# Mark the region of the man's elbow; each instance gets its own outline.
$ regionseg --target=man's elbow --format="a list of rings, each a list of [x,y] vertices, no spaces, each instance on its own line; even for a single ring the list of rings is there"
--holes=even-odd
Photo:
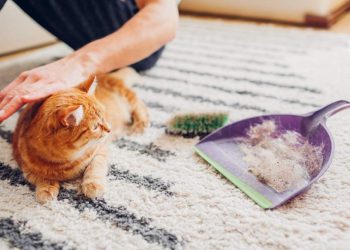
[[[168,10],[163,13],[163,23],[167,25],[164,26],[166,26],[165,31],[166,29],[166,38],[165,36],[166,43],[167,43],[173,40],[176,36],[179,25],[179,13],[177,7],[178,6],[168,6]]]
[[[179,15],[178,8],[175,0],[150,0],[148,1],[153,1],[157,6],[157,11],[158,21],[156,22],[163,24],[163,34],[164,42],[167,43],[173,40],[176,36],[179,25]]]
[[[175,24],[175,22],[173,23],[169,23],[168,27],[167,28],[166,33],[164,38],[164,42],[167,43],[168,43],[175,39],[177,32],[178,26],[177,21]]]
[[[160,37],[158,37],[163,45],[173,40],[176,36],[179,25],[179,14],[176,2],[175,0],[144,0],[143,8],[148,6],[153,9],[151,16],[153,20],[153,25],[157,26],[157,27],[160,32]]]

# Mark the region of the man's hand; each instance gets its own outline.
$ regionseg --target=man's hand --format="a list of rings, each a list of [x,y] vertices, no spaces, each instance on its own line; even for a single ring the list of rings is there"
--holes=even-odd
[[[177,29],[178,21],[178,12],[175,0],[137,0],[140,11],[118,30],[107,36],[89,43],[69,56],[47,65],[24,72],[0,92],[0,122],[4,120],[19,109],[25,103],[37,101],[50,95],[58,91],[73,87],[83,81],[91,75],[110,72],[110,71],[130,65],[145,58],[174,38]]]
[[[83,60],[83,58],[72,54],[72,55],[54,62],[22,73],[13,81],[2,90],[0,92],[0,122],[6,119],[19,109],[20,107],[29,102],[34,102],[44,98],[58,91],[74,87],[86,79],[93,70],[90,63],[88,66],[89,60]]]

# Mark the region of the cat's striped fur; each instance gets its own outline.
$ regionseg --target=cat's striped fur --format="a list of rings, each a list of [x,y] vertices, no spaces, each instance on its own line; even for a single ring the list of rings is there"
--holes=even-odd
[[[76,88],[57,93],[40,102],[27,105],[20,115],[13,139],[13,149],[14,157],[20,166],[26,179],[36,187],[36,198],[39,202],[44,203],[57,197],[59,190],[59,182],[83,177],[82,186],[83,193],[91,199],[102,195],[105,188],[105,180],[108,169],[107,162],[108,144],[113,137],[121,135],[127,126],[134,132],[142,132],[149,122],[147,109],[145,105],[127,85],[135,79],[136,73],[129,67],[108,75],[97,76],[97,87],[92,94],[88,91],[95,80],[91,77]]]

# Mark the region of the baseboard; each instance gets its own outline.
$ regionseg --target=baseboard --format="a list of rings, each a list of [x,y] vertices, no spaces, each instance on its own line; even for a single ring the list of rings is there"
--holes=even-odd
[[[280,23],[323,28],[328,28],[338,20],[350,7],[350,0],[345,0],[333,7],[329,6],[325,9],[320,6],[317,11],[317,6],[309,7],[309,11],[305,6],[305,10],[303,10],[300,2],[298,6],[299,9],[289,10],[286,6],[281,3],[280,7],[282,8],[279,14],[278,10],[279,6],[274,6],[275,10],[270,10],[267,5],[260,4],[261,10],[256,6],[252,6],[251,13],[249,10],[249,4],[245,3],[240,5],[239,2],[223,2],[212,3],[207,1],[205,2],[197,2],[200,0],[184,0],[180,6],[180,13],[187,15],[206,16],[215,17],[247,20],[260,22],[263,21],[276,22]],[[225,10],[224,6],[228,7]]]
[[[316,27],[327,28],[331,27],[342,15],[350,9],[350,1],[348,1],[338,8],[333,11],[328,15],[326,16],[320,16],[309,14],[305,15],[305,24],[308,26]]]

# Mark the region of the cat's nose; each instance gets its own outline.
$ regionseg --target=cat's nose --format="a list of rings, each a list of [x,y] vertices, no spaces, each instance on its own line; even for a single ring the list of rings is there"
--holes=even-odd
[[[109,124],[107,123],[103,125],[101,126],[103,126],[103,130],[107,132],[108,133],[112,132],[111,131],[111,128]]]

